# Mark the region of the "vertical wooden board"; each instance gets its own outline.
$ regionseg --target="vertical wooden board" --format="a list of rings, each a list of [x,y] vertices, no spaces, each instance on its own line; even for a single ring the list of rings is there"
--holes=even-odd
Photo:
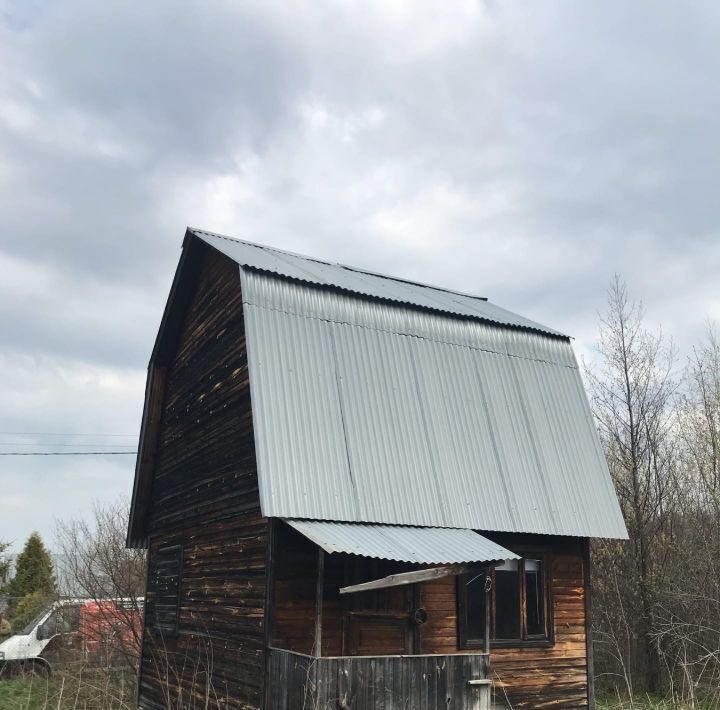
[[[405,664],[398,658],[394,658],[393,663],[394,667],[393,674],[395,681],[395,702],[397,707],[401,708],[405,702],[407,697],[407,676]]]
[[[327,698],[336,706],[330,705],[327,707],[342,707],[343,698],[346,692],[346,674],[348,670],[341,661],[333,662],[333,666],[328,671],[332,684],[328,683]],[[331,669],[332,673],[329,672]]]
[[[361,659],[353,658],[348,661],[348,690],[349,688],[348,703],[349,707],[354,708],[358,707],[358,692],[359,688],[358,677],[362,664]]]
[[[417,658],[412,658],[411,663],[410,686],[414,704],[413,710],[422,710],[424,690],[421,668],[421,659]]]
[[[401,684],[401,680],[398,666],[394,658],[385,658],[386,675],[387,703],[387,710],[396,710],[398,707],[398,695]]]
[[[406,703],[409,693],[409,681],[406,664],[403,661],[403,659],[395,659],[395,672],[394,674],[399,681],[396,686],[396,703],[400,708]]]
[[[400,664],[402,678],[403,680],[400,699],[408,706],[412,701],[413,695],[413,690],[411,686],[411,668],[410,664],[403,662],[406,659],[402,659]]]
[[[385,665],[382,659],[377,658],[373,662],[373,704],[370,706],[371,710],[385,710]]]
[[[304,690],[303,697],[306,708],[320,708],[325,707],[329,688],[332,684],[326,671],[327,669],[316,659],[304,658],[304,676],[301,680],[304,685]]]
[[[429,660],[427,656],[423,656],[418,659],[419,663],[418,670],[419,702],[419,710],[429,710],[430,688],[428,673]]]
[[[276,670],[273,680],[273,689],[274,693],[272,710],[288,710],[288,702],[287,691],[284,689],[289,689],[290,685],[290,674],[289,672],[290,660],[288,656],[284,654],[277,654],[274,660],[274,666]]]
[[[376,659],[372,658],[367,660],[366,667],[366,691],[363,698],[364,707],[368,708],[368,710],[373,710],[375,703],[374,699],[376,695],[375,687],[376,683]]]
[[[369,708],[372,699],[374,679],[373,674],[373,658],[363,659],[358,676],[359,687],[357,697],[357,707]]]
[[[456,701],[457,707],[461,710],[468,710],[469,706],[468,699],[469,697],[468,692],[469,688],[468,683],[469,678],[470,660],[469,656],[459,656],[454,659],[454,671],[452,677],[453,690],[452,695]]]
[[[438,678],[438,705],[442,708],[449,708],[452,706],[448,704],[448,698],[450,690],[450,686],[448,682],[448,678],[452,671],[452,657],[447,656],[442,659],[443,668],[443,672],[439,673]]]
[[[392,689],[392,669],[388,659],[383,658],[379,659],[381,663],[382,688],[383,706],[384,710],[392,710],[393,706]]]
[[[428,675],[428,710],[436,710],[440,707],[437,701],[438,671],[437,661],[433,657],[428,657],[427,669]]]
[[[404,681],[404,699],[409,710],[417,710],[417,688],[413,681],[415,678],[415,658],[408,658],[404,664],[405,667],[404,672],[405,683]]]
[[[342,658],[337,661],[337,697],[338,707],[350,707],[349,703],[351,691],[350,684],[350,677],[349,658]]]

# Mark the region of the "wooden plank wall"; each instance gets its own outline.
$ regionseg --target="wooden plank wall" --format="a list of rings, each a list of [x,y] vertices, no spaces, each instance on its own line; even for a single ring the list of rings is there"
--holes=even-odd
[[[550,583],[553,602],[554,640],[552,647],[535,647],[493,648],[491,654],[492,669],[498,701],[508,699],[514,708],[587,708],[587,656],[585,622],[585,598],[581,541],[563,541],[555,544]],[[421,627],[422,653],[457,653],[457,590],[455,578],[448,577],[423,584],[421,595],[422,604],[428,612],[428,622]]]
[[[151,708],[192,707],[214,707],[252,709],[261,708],[264,677],[264,625],[265,569],[268,523],[260,514],[238,266],[208,247],[199,252],[198,283],[179,336],[174,356],[168,364],[154,480],[147,528],[149,533],[149,566],[151,575],[158,547],[176,544],[183,545],[183,566],[180,587],[179,629],[177,636],[156,633],[153,594],[148,594],[140,682],[140,706]]]
[[[305,654],[312,654],[314,647],[315,618],[316,610],[316,581],[318,558],[318,548],[306,538],[285,524],[280,524],[277,529],[275,568],[275,602],[271,645]],[[324,597],[322,627],[322,655],[343,655],[345,651],[343,644],[343,611],[338,590],[343,584],[344,555],[326,555],[324,574]]]
[[[275,605],[272,630],[271,645],[305,654],[312,654],[314,642],[316,595],[316,582],[318,555],[316,546],[285,524],[279,524],[276,529],[275,560],[275,590],[274,597]],[[327,646],[322,652],[328,652]]]
[[[469,686],[468,679],[483,679],[488,677],[487,657],[482,655],[351,657],[315,659],[282,650],[273,649],[269,657],[270,703],[268,710],[299,710],[313,708],[347,710],[409,710],[413,708],[428,710],[489,710],[489,693],[487,687]]]
[[[493,648],[491,658],[498,700],[509,699],[514,708],[587,708],[587,678],[583,549],[581,540],[540,538],[536,536],[512,536],[501,540],[511,549],[537,545],[553,548],[550,587],[553,605],[554,641],[553,646],[502,648]],[[303,537],[285,526],[281,526],[276,573],[276,604],[274,646],[309,654],[312,650],[315,609],[315,573],[317,561],[317,548]],[[418,653],[453,654],[459,653],[457,621],[457,581],[453,576],[420,584],[420,605],[428,612],[428,621],[419,627],[420,643]],[[343,585],[343,555],[327,555],[325,565],[325,588],[323,630],[323,655],[350,655],[353,649],[343,646],[343,616],[347,614],[347,598],[341,598],[336,591]]]
[[[582,554],[576,554],[556,554],[553,558],[551,586],[552,586],[555,642],[552,648],[496,649],[492,654],[493,672],[497,685],[504,688],[514,708],[587,708],[587,651],[586,644],[583,569]]]

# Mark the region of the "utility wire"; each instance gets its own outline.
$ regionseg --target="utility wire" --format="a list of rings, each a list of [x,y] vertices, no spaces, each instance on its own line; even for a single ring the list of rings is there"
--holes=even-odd
[[[59,446],[70,449],[85,449],[93,447],[97,449],[99,447],[105,447],[109,448],[113,447],[117,447],[121,449],[134,449],[136,445],[134,444],[119,444],[116,442],[104,444],[96,441],[94,444],[84,444],[80,443],[74,444],[61,444],[57,443],[51,444],[40,444],[34,441],[30,441],[26,443],[19,441],[0,441],[0,446],[31,446],[35,448],[39,446],[46,447],[44,448]]]
[[[126,438],[137,437],[137,433],[131,434],[119,434],[115,433],[99,434],[87,434],[68,432],[63,433],[59,432],[33,432],[11,431],[0,431],[0,435],[36,436],[50,436],[95,438],[112,437],[117,437]]]
[[[85,456],[108,455],[133,455],[137,454],[137,451],[98,451],[88,452],[84,451],[66,452],[16,452],[0,452],[0,456]]]

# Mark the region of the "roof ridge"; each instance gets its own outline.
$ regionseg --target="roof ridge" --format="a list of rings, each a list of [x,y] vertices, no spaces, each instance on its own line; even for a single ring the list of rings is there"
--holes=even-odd
[[[487,302],[489,297],[482,296],[440,286],[404,278],[347,265],[337,262],[333,262],[275,247],[206,230],[188,226],[187,231],[197,233],[246,245],[281,255],[287,255],[331,267],[337,267],[347,270],[393,281],[421,287]]]

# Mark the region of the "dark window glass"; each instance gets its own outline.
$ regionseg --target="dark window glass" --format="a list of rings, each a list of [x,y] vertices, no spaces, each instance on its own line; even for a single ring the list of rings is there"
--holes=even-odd
[[[491,640],[508,644],[528,642],[549,641],[548,600],[546,596],[546,559],[538,556],[525,558],[519,561],[507,561],[492,570],[493,583],[491,595]],[[481,648],[484,642],[485,608],[484,575],[464,575],[458,579],[458,601],[459,637],[462,648]]]
[[[544,636],[546,632],[545,628],[544,577],[542,559],[525,559],[524,564],[527,636]]]
[[[467,643],[480,644],[484,639],[485,615],[485,573],[477,575],[467,575],[460,578],[460,583],[465,585],[464,591],[465,605],[465,637]]]
[[[38,629],[37,636],[38,640],[49,640],[58,633],[58,628],[60,616],[58,611],[56,609],[51,615]]]
[[[67,605],[62,608],[62,632],[66,633],[78,631],[80,627],[80,605]]]
[[[518,560],[511,560],[496,568],[495,575],[495,632],[494,637],[499,640],[504,640],[521,639],[520,614],[520,581],[518,571]]]

